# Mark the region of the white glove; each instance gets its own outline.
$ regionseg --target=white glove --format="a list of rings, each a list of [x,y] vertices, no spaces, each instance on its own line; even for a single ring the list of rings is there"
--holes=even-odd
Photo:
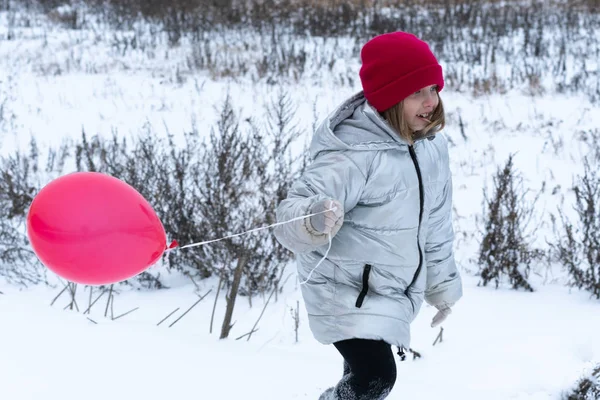
[[[438,310],[436,314],[433,318],[431,323],[431,327],[433,328],[441,324],[452,312],[451,308],[454,304],[449,304],[443,303],[443,304],[435,306]]]
[[[310,217],[309,222],[309,231],[311,227],[313,232],[314,233],[319,235],[324,234],[331,234],[333,237],[339,230],[343,222],[344,214],[343,207],[339,201],[327,199],[319,201],[313,204],[311,208],[310,214],[319,213]]]

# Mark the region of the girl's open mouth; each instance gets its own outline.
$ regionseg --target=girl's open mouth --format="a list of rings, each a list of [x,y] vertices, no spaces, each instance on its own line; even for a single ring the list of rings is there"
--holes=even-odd
[[[432,113],[424,113],[422,114],[417,114],[417,118],[418,117],[423,120],[429,123],[431,123],[430,119],[429,118],[431,117]]]

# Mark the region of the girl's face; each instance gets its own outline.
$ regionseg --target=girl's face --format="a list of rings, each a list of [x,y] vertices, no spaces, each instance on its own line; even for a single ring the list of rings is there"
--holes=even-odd
[[[423,88],[404,99],[403,108],[403,117],[412,131],[414,132],[422,130],[431,122],[430,119],[439,102],[437,87],[437,85],[432,85]]]

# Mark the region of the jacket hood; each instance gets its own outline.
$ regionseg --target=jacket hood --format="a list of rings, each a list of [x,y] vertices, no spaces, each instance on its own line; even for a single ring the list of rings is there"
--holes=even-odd
[[[313,160],[318,154],[325,151],[346,150],[371,151],[386,150],[409,144],[397,134],[393,129],[366,100],[362,90],[344,102],[324,120],[314,133],[310,146],[310,156]]]

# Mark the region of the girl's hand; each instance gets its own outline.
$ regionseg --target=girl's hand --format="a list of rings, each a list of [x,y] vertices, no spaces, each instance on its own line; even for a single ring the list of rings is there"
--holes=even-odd
[[[448,304],[444,303],[444,304],[436,306],[435,306],[438,310],[438,311],[432,320],[431,327],[433,328],[441,324],[447,317],[449,315],[452,313],[451,306],[454,304]]]
[[[344,212],[341,203],[335,200],[328,199],[316,202],[311,208],[311,214],[316,213],[318,214],[310,217],[309,223],[312,230],[318,234],[328,234],[335,235],[343,223]]]

